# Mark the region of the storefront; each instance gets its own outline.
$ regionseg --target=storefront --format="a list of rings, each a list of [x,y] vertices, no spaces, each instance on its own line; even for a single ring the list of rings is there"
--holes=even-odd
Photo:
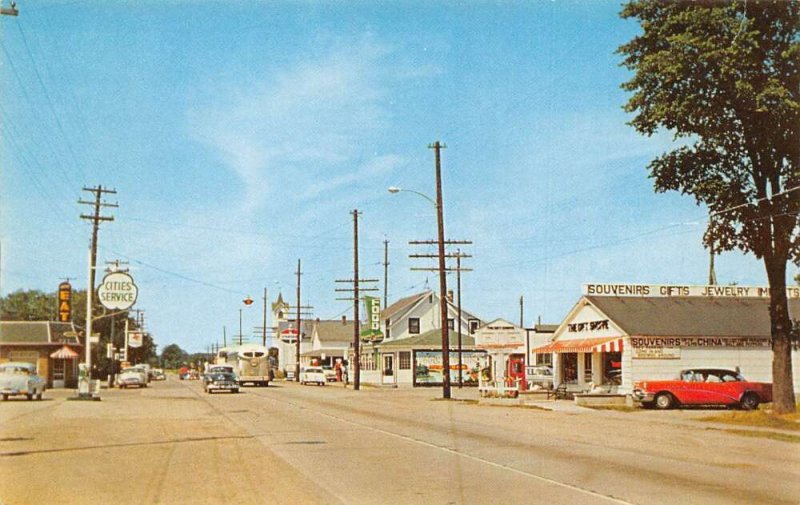
[[[697,367],[714,367],[739,370],[748,380],[772,382],[772,358],[768,290],[764,288],[736,286],[687,286],[591,284],[584,287],[584,295],[573,308],[556,331],[552,343],[534,349],[534,353],[551,353],[553,358],[555,384],[565,384],[572,391],[601,391],[624,394],[630,393],[634,381],[675,378],[682,369]],[[795,319],[800,313],[800,288],[788,288],[789,312]],[[795,391],[800,391],[799,354],[795,349],[793,356]]]
[[[525,376],[526,334],[525,330],[503,319],[498,319],[479,328],[474,335],[477,348],[486,352],[488,360],[488,380],[495,383],[517,386],[527,390]]]
[[[376,344],[367,344],[362,346],[360,352],[360,366],[361,382],[388,385],[441,386],[443,377],[442,342],[441,331],[436,329],[417,336]],[[461,383],[466,386],[477,386],[479,371],[485,359],[485,352],[475,348],[475,338],[466,334],[461,335],[460,368],[459,364],[459,341],[457,332],[450,330],[449,335],[449,350],[450,380],[453,385]]]
[[[47,388],[60,387],[76,387],[80,353],[83,347],[79,342],[71,324],[48,321],[2,321],[0,325],[0,362],[17,361],[32,363],[37,366],[38,374],[47,379]]]

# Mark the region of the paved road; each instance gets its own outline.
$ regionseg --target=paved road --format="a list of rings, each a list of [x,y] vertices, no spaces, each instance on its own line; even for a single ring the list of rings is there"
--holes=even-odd
[[[103,391],[103,402],[66,401],[67,392],[51,391],[43,402],[0,401],[0,502],[4,505],[51,503],[180,504],[253,503],[385,504],[514,503],[580,504],[639,503],[800,504],[800,452],[797,444],[736,435],[686,420],[698,412],[573,413],[475,405],[473,390],[453,390],[458,401],[437,401],[439,390],[366,388],[359,392],[332,385],[320,387],[281,383],[267,388],[245,388],[241,394],[205,395],[199,383],[168,380],[142,390]]]

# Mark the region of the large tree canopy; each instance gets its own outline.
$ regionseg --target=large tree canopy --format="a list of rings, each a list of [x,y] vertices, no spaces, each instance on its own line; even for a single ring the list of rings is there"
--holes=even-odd
[[[635,73],[622,87],[633,94],[624,109],[636,115],[630,125],[647,136],[664,129],[675,135],[676,147],[653,160],[648,167],[657,192],[674,190],[694,196],[698,203],[707,205],[712,218],[704,240],[723,250],[739,249],[763,259],[771,289],[770,313],[775,357],[773,367],[777,411],[795,410],[791,371],[790,324],[785,289],[788,262],[800,261],[800,239],[798,231],[800,196],[800,4],[796,0],[723,2],[633,0],[624,6],[621,17],[638,20],[643,33],[618,49],[624,57],[623,65]]]

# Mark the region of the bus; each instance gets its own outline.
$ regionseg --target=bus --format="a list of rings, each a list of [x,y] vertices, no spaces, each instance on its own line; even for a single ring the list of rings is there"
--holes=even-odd
[[[265,346],[254,344],[245,344],[235,347],[226,347],[219,349],[215,360],[215,364],[225,364],[232,365],[237,376],[240,385],[251,384],[255,386],[268,386],[269,382],[273,379],[273,370],[272,359],[269,355],[269,349]]]

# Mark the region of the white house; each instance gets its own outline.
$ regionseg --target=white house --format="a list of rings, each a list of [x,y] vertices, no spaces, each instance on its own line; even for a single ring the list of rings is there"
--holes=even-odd
[[[433,375],[424,375],[424,371],[436,370],[437,364],[441,369],[441,324],[440,299],[438,294],[429,290],[398,300],[381,312],[383,339],[361,345],[360,364],[362,382],[378,384],[395,384],[436,385]],[[474,360],[474,339],[470,336],[481,324],[481,320],[462,308],[460,320],[457,307],[449,296],[447,304],[451,367],[457,360],[458,335],[460,329],[462,348],[462,359]],[[457,370],[453,370],[450,377],[457,377]]]

